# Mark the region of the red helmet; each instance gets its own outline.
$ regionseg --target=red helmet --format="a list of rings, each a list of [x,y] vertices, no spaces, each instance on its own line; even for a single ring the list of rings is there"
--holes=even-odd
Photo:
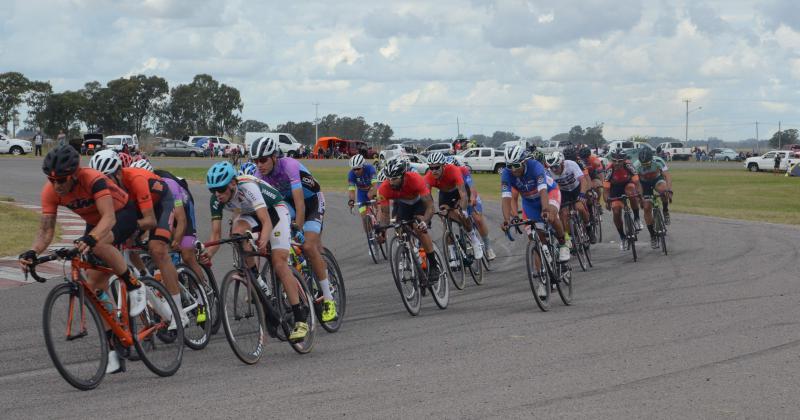
[[[119,153],[119,157],[121,161],[122,165],[123,168],[127,167],[131,167],[130,166],[133,160],[131,156],[127,153]]]

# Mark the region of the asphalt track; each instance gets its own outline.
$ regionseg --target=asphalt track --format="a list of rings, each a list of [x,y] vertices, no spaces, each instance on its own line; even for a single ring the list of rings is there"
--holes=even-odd
[[[549,314],[538,311],[524,275],[523,240],[510,243],[496,230],[492,232],[498,257],[483,286],[469,285],[465,291],[452,291],[449,309],[439,310],[427,296],[420,317],[410,317],[404,309],[386,264],[375,266],[367,254],[358,219],[347,212],[342,194],[329,194],[324,240],[340,261],[347,285],[348,309],[343,329],[334,335],[321,331],[312,354],[299,356],[284,343],[270,341],[265,356],[257,366],[244,366],[231,352],[223,335],[217,335],[203,352],[186,351],[181,370],[171,378],[158,378],[139,363],[129,363],[127,373],[107,376],[97,390],[83,393],[72,388],[56,372],[47,354],[41,332],[41,310],[46,294],[55,283],[28,285],[0,291],[0,418],[142,418],[146,416],[185,418],[279,417],[442,418],[796,418],[800,410],[800,338],[797,333],[800,320],[797,229],[786,226],[674,214],[669,239],[672,252],[666,257],[648,249],[646,233],[640,241],[640,261],[635,263],[607,240],[594,248],[595,267],[586,273],[576,272],[574,305],[566,308],[556,300]],[[37,160],[4,158],[0,162],[0,194],[36,203],[43,180]],[[200,232],[207,231],[208,210],[199,205]],[[497,224],[499,203],[489,201],[487,214]],[[215,262],[218,276],[229,263],[223,251]],[[193,188],[199,204],[209,198],[202,188]]]

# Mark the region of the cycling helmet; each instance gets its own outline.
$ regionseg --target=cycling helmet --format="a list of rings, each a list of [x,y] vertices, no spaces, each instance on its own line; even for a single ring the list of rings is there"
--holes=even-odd
[[[219,162],[213,165],[207,172],[206,185],[208,189],[212,189],[227,186],[236,175],[236,172],[233,166],[227,161]]]
[[[350,160],[350,165],[352,169],[354,169],[363,168],[364,164],[364,160],[365,160],[363,156],[359,154],[355,154],[357,155],[352,156]]]
[[[555,151],[545,157],[545,162],[547,167],[556,167],[562,165],[566,157],[559,151]]]
[[[240,167],[238,173],[240,175],[248,175],[255,176],[256,172],[257,172],[257,168],[255,164],[251,162],[245,162],[240,165]]]
[[[119,159],[122,163],[122,167],[125,168],[129,167],[133,161],[133,159],[130,154],[124,153],[120,153],[119,155]]]
[[[133,163],[129,166],[132,168],[137,168],[144,169],[153,173],[154,169],[152,165],[148,160],[144,159],[141,159]]]
[[[639,153],[639,161],[644,164],[648,164],[648,163],[652,162],[654,155],[651,149],[647,148],[643,148]]]
[[[523,162],[528,156],[525,148],[518,145],[513,146],[505,149],[504,155],[506,164],[518,164]]]
[[[627,155],[623,149],[619,148],[613,150],[610,155],[611,160],[619,161],[623,161],[627,159]]]
[[[440,152],[432,152],[427,158],[428,164],[431,165],[442,165],[446,163],[446,158],[444,154]]]
[[[538,150],[537,150],[533,152],[533,159],[543,164],[544,164],[545,160],[545,156],[544,153]]]
[[[48,176],[53,177],[63,177],[71,175],[75,173],[79,167],[80,161],[80,156],[76,150],[71,146],[67,145],[63,145],[55,148],[48,152],[43,161],[42,168],[43,172]]]
[[[402,159],[395,159],[388,162],[385,168],[386,176],[388,178],[396,178],[402,176],[407,170],[407,162]]]
[[[584,147],[579,150],[578,154],[581,159],[586,160],[590,158],[591,154],[591,149],[588,147]]]
[[[106,175],[111,175],[113,174],[122,167],[122,161],[118,154],[114,151],[109,149],[105,149],[95,153],[90,160],[90,167]]]
[[[251,146],[250,152],[251,158],[256,159],[263,157],[268,157],[273,155],[278,152],[278,146],[276,142],[273,138],[269,137],[261,137],[254,142]]]
[[[385,167],[384,169],[379,170],[376,176],[376,179],[378,183],[382,182],[387,179]]]
[[[567,146],[563,151],[563,156],[564,160],[569,160],[576,161],[577,159],[578,153],[576,148],[572,146]]]
[[[461,162],[453,156],[447,156],[446,158],[446,162],[447,164],[451,164],[457,167],[463,166]]]

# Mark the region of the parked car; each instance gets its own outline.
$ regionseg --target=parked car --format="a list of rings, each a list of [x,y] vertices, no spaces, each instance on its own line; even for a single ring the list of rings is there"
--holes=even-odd
[[[623,150],[626,154],[631,162],[635,162],[638,161],[641,148],[623,148]],[[611,160],[611,154],[615,149],[610,149],[606,154],[602,156],[603,162],[606,167],[610,164]]]
[[[195,157],[204,156],[204,151],[201,147],[192,146],[185,142],[176,140],[170,140],[166,141],[163,141],[156,147],[152,153],[155,156],[167,156],[190,157]]]
[[[469,166],[472,171],[489,171],[497,173],[505,166],[504,154],[504,150],[497,150],[488,147],[470,148],[458,156],[464,164]]]
[[[380,160],[388,160],[393,158],[401,154],[407,153],[405,147],[401,144],[390,144],[380,152],[378,156]]]
[[[732,149],[728,148],[714,148],[709,153],[710,158],[714,161],[738,161],[740,160],[738,152]]]
[[[428,170],[428,164],[426,158],[420,154],[406,154],[406,156],[409,161],[410,168],[419,174],[424,175]]]
[[[138,138],[134,136],[128,135],[112,135],[104,138],[103,143],[106,148],[119,152],[123,150],[125,145],[127,145],[128,149],[131,153],[136,152],[139,148]]]
[[[555,151],[563,151],[567,147],[573,145],[569,140],[553,141],[552,140],[545,143],[539,150],[543,153],[548,154],[546,153],[551,153]]]
[[[92,155],[96,152],[104,148],[103,135],[99,133],[87,133],[83,135],[83,142],[81,146],[81,154],[86,155]]]
[[[669,160],[684,160],[688,161],[692,155],[692,149],[688,147],[685,147],[683,143],[679,142],[665,142],[658,145],[662,152],[666,154]]]
[[[227,156],[233,147],[239,148],[240,154],[244,155],[246,152],[244,145],[233,143],[223,137],[213,136],[185,136],[182,140],[193,146],[201,148],[205,153],[208,149],[207,143],[210,141],[213,144],[214,154],[218,155],[221,149],[223,155]]]
[[[761,156],[752,157],[745,160],[744,165],[745,168],[752,172],[756,172],[765,170],[770,171],[774,169],[774,162],[776,155],[780,155],[781,159],[779,167],[779,170],[786,171],[788,167],[800,161],[800,158],[795,157],[791,151],[783,150],[774,150],[768,152]]]
[[[245,153],[249,154],[251,145],[257,140],[264,137],[268,137],[272,138],[278,142],[278,146],[283,154],[291,157],[295,157],[299,155],[299,150],[302,144],[294,138],[292,134],[288,133],[245,133]]]
[[[23,155],[26,153],[30,153],[33,149],[33,145],[27,140],[7,138],[5,134],[0,133],[0,153],[10,153],[13,155]]]
[[[434,143],[426,148],[421,154],[422,155],[427,157],[430,153],[437,152],[441,152],[447,155],[453,154],[452,144],[448,143]]]

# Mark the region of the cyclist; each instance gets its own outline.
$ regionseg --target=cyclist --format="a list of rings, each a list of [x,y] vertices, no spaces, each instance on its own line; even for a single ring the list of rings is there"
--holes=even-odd
[[[618,148],[613,151],[610,156],[612,162],[608,171],[607,171],[604,183],[604,188],[606,192],[606,207],[612,210],[614,223],[620,238],[620,250],[625,251],[626,242],[623,228],[622,215],[622,209],[623,205],[621,201],[615,199],[625,195],[629,198],[635,221],[636,229],[641,231],[641,226],[637,191],[642,191],[639,182],[639,177],[636,170],[628,158],[627,155],[623,149]]]
[[[351,169],[348,174],[348,198],[349,196],[348,205],[351,209],[355,206],[356,202],[363,203],[369,201],[369,192],[377,182],[376,171],[373,165],[365,163],[363,155],[357,154],[350,159]],[[366,213],[367,209],[366,205],[361,204],[358,209],[359,213],[361,214],[363,227],[366,233],[367,229],[368,217]]]
[[[252,162],[245,162],[240,165],[238,172],[238,175],[243,175],[258,176],[257,173],[257,169],[256,165]]]
[[[84,235],[76,240],[77,248],[84,253],[91,252],[107,264],[119,278],[125,282],[129,291],[130,306],[129,312],[132,317],[142,312],[146,304],[145,290],[128,268],[124,258],[115,246],[127,240],[135,231],[136,211],[134,206],[128,202],[128,194],[101,173],[93,169],[80,167],[80,156],[72,146],[65,145],[54,148],[45,156],[42,169],[49,181],[42,187],[41,198],[42,215],[39,230],[30,249],[19,256],[20,265],[25,272],[37,255],[47,249],[52,241],[55,231],[58,206],[65,206],[85,220],[87,226]],[[87,281],[92,289],[97,290],[100,297],[110,300],[108,290],[108,274],[94,270],[87,270]],[[110,350],[107,373],[115,373],[121,369],[116,351]]]
[[[645,148],[640,151],[639,155],[639,159],[634,166],[639,175],[643,196],[653,196],[654,189],[662,198],[662,205],[665,224],[669,219],[668,206],[668,202],[671,195],[671,177],[666,162],[661,158],[654,155],[651,149]],[[655,235],[651,201],[643,201],[644,215],[647,227],[651,240],[651,246],[654,250],[659,247],[658,240]]]
[[[297,230],[298,242],[303,242],[303,253],[311,265],[315,275],[320,281],[320,287],[323,293],[323,301],[322,322],[329,322],[337,319],[338,317],[329,282],[327,266],[321,255],[322,245],[321,237],[325,204],[320,185],[308,170],[298,161],[289,157],[280,157],[277,141],[271,137],[262,137],[251,145],[250,155],[255,161],[261,179],[279,191],[287,204]]]
[[[525,216],[530,219],[539,222],[546,221],[554,228],[559,245],[559,262],[569,262],[570,250],[566,244],[563,226],[558,216],[561,198],[560,191],[555,182],[547,173],[543,165],[536,159],[529,158],[524,147],[517,145],[506,149],[504,154],[506,165],[501,174],[501,190],[503,217],[504,217],[503,230],[506,231],[510,222],[517,219],[515,210],[516,206],[515,191],[522,196],[522,205]]]
[[[434,246],[427,229],[434,212],[433,201],[430,195],[430,191],[422,176],[415,172],[408,169],[407,161],[403,159],[394,159],[387,162],[385,169],[387,178],[379,187],[377,200],[380,206],[380,223],[384,226],[389,223],[390,209],[390,200],[394,200],[394,213],[397,221],[415,221],[414,229],[427,255],[434,255]],[[430,270],[428,277],[432,279],[438,278],[441,272],[436,258],[429,257],[428,262]]]
[[[586,194],[590,187],[588,180],[584,173],[576,162],[572,160],[565,159],[565,155],[557,150],[546,157],[546,165],[549,172],[558,185],[561,192],[561,199],[562,205],[560,211],[560,219],[566,231],[567,235],[575,233],[570,231],[569,218],[569,204],[574,203],[576,208],[584,222],[585,227],[589,230],[589,238],[593,237],[593,229],[588,229],[589,221],[589,214],[585,204],[586,198]]]
[[[469,216],[471,216],[483,242],[484,251],[489,261],[495,260],[496,255],[491,246],[488,227],[483,217],[483,213],[482,200],[478,193],[472,177],[470,168],[466,165],[462,165],[460,161],[452,156],[446,156],[446,163],[452,164],[460,169],[469,197],[469,203],[467,211]]]
[[[440,152],[433,152],[428,157],[429,172],[423,177],[429,188],[437,188],[439,192],[438,202],[440,210],[448,210],[448,217],[463,226],[471,241],[476,259],[481,259],[483,255],[482,245],[472,222],[467,213],[469,202],[469,195],[460,169],[454,165],[446,163],[444,154]]]
[[[122,168],[119,156],[113,150],[107,149],[95,153],[90,161],[90,166],[106,175],[120,187],[128,192],[130,201],[135,203],[140,217],[133,226],[144,232],[149,232],[149,239],[147,243],[148,252],[156,266],[160,271],[165,286],[171,295],[178,309],[183,325],[187,326],[189,321],[182,309],[177,271],[169,255],[169,245],[172,239],[172,225],[174,209],[174,199],[169,189],[162,179],[150,171],[152,167],[146,159],[135,160],[129,168]],[[133,264],[141,269],[144,265],[137,254],[133,253],[129,255]],[[176,328],[174,318],[171,322],[170,329]]]
[[[259,253],[266,251],[268,242],[271,246],[272,266],[289,300],[295,320],[306,319],[306,308],[302,307],[293,276],[288,264],[291,233],[289,213],[289,209],[280,192],[262,180],[248,175],[238,175],[230,162],[216,162],[208,171],[206,178],[206,186],[211,193],[211,241],[218,241],[222,234],[222,214],[224,209],[234,212],[232,233],[241,234],[249,230],[258,234],[257,244]],[[308,324],[302,321],[296,321],[289,337],[291,341],[302,341],[308,333]],[[204,263],[209,262],[219,249],[219,245],[206,248],[207,252],[202,257]],[[259,269],[254,258],[249,258],[248,263],[255,279],[259,277]],[[250,245],[246,243],[244,248],[250,251]]]
[[[590,212],[594,212],[594,203],[603,196],[603,180],[605,172],[604,166],[601,160],[591,152],[590,147],[582,147],[578,153],[579,159],[583,164],[585,170],[584,174],[589,178],[591,184],[590,189],[591,194],[587,195],[587,206]],[[596,237],[591,236],[592,243],[596,243]]]

